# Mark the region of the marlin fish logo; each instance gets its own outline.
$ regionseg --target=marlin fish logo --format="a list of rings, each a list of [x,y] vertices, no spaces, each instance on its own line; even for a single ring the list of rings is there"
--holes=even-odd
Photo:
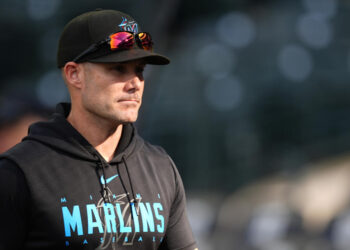
[[[132,32],[134,33],[138,33],[138,24],[134,21],[128,21],[128,19],[124,17],[122,17],[122,22],[117,26],[119,26],[121,30],[126,31]]]
[[[108,178],[105,180],[104,176],[101,176],[100,180],[101,184],[105,185],[106,184],[107,184],[113,180],[114,178],[118,177],[118,174],[117,174],[113,176]]]

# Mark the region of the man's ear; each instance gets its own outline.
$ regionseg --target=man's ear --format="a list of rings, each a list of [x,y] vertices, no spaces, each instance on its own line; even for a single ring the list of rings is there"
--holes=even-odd
[[[82,65],[74,62],[67,62],[64,67],[63,69],[63,73],[67,83],[70,87],[77,88],[82,88],[83,69]]]

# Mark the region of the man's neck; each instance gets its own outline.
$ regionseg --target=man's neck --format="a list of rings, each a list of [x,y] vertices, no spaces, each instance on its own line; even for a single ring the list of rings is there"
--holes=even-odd
[[[99,152],[104,159],[108,162],[113,159],[115,152],[120,140],[122,134],[123,126],[122,124],[117,125],[113,124],[113,125],[105,121],[100,121],[93,117],[79,113],[75,112],[72,109],[67,119],[67,120],[88,142]]]

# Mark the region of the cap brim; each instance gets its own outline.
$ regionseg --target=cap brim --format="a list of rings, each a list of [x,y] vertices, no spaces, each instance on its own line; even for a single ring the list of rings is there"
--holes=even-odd
[[[131,49],[129,50],[117,51],[113,53],[96,58],[90,59],[87,61],[92,62],[104,62],[108,63],[117,62],[125,62],[140,59],[144,59],[147,64],[161,65],[165,65],[170,63],[170,59],[162,55],[148,51],[147,51],[140,49]]]

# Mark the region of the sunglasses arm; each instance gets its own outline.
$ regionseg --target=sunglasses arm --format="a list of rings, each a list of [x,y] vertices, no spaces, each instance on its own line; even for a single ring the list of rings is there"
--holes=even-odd
[[[94,52],[103,44],[107,42],[108,41],[104,41],[97,43],[93,44],[90,46],[85,50],[77,56],[71,61],[75,62],[79,62],[77,61],[79,60],[86,55]]]

